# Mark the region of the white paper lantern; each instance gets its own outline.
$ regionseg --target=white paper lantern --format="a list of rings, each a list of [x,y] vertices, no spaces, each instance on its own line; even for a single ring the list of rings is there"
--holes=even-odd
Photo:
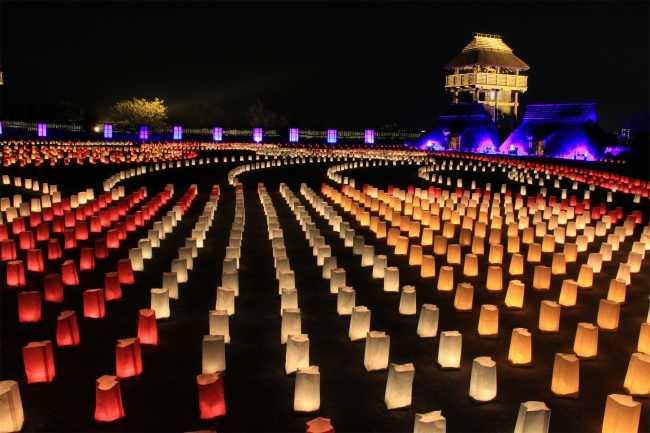
[[[337,313],[339,316],[344,315],[351,315],[352,311],[355,306],[356,293],[352,287],[344,286],[340,286],[338,290],[337,303]]]
[[[179,299],[179,294],[177,276],[176,272],[163,272],[162,277],[163,275],[162,284],[162,288],[168,290],[170,300],[171,299]]]
[[[516,423],[514,433],[548,433],[550,422],[551,410],[542,402],[530,401],[521,404]]]
[[[369,331],[366,336],[366,342],[364,356],[364,366],[367,371],[385,370],[388,366],[390,343],[390,336],[386,335],[385,332],[375,331]]]
[[[645,354],[650,355],[650,323],[641,323],[640,331],[637,348],[638,352],[644,353]]]
[[[367,307],[363,306],[357,306],[352,309],[349,332],[349,337],[351,341],[356,341],[365,339],[370,328],[371,311]]]
[[[488,258],[488,262],[491,264],[499,264],[499,266],[502,262],[503,254],[503,245],[492,243],[491,242]]]
[[[288,335],[295,335],[301,333],[301,312],[299,308],[288,308],[283,311],[282,315],[281,336],[281,344],[286,344],[287,342]]]
[[[395,267],[387,267],[384,271],[384,292],[399,292],[399,268]]]
[[[511,257],[511,261],[509,269],[509,274],[512,275],[523,275],[524,271],[524,264],[523,255],[514,253]]]
[[[379,278],[384,278],[385,274],[385,269],[387,266],[387,257],[384,255],[377,255],[374,259],[372,278],[378,279]]]
[[[319,368],[316,366],[311,366],[307,367],[298,367],[296,374],[296,379],[294,397],[294,412],[304,412],[308,413],[318,411],[320,407],[320,377]]]
[[[489,357],[478,357],[473,360],[472,367],[469,397],[476,403],[486,403],[495,400],[497,395],[497,376],[496,363]]]
[[[169,298],[169,293],[167,289],[155,288],[157,289],[151,289],[151,299],[150,308],[155,311],[156,319],[165,319],[170,317]]]
[[[487,290],[491,292],[499,292],[503,290],[502,268],[498,266],[489,266],[488,269],[486,285]]]
[[[288,336],[287,344],[285,366],[286,375],[287,374],[295,373],[300,368],[305,368],[309,367],[309,339],[307,334],[297,334]]]
[[[424,304],[421,309],[417,330],[417,335],[421,338],[433,338],[437,336],[439,316],[439,311],[438,307],[432,304]]]
[[[187,282],[188,276],[187,260],[183,259],[174,259],[171,263],[171,272],[176,272],[177,276],[177,280],[178,284]]]
[[[410,407],[411,405],[412,386],[414,377],[415,369],[412,363],[400,365],[391,363],[389,369],[385,397],[385,404],[389,410]]]
[[[0,432],[17,432],[22,429],[24,422],[24,414],[18,383],[12,380],[0,381]]]
[[[224,371],[226,370],[225,347],[225,340],[223,335],[208,335],[203,337],[202,348],[202,374],[210,374]]]
[[[460,367],[462,344],[462,335],[457,331],[445,331],[441,332],[437,363],[441,369],[459,369]]]
[[[364,267],[373,266],[374,264],[375,253],[375,249],[373,245],[364,245],[364,246],[361,259],[361,266]]]
[[[416,291],[414,286],[404,286],[401,293],[399,308],[399,314],[404,315],[414,315],[417,313],[416,298]]]
[[[237,271],[233,272],[222,272],[222,282],[221,287],[228,287],[233,289],[235,297],[239,296],[239,276]]]
[[[617,302],[622,304],[625,303],[626,293],[626,289],[627,287],[625,281],[622,279],[610,279],[610,284],[608,292],[607,300]]]
[[[446,418],[441,415],[441,411],[434,411],[424,414],[415,414],[414,433],[446,433]]]
[[[544,266],[536,266],[534,271],[533,284],[533,288],[538,291],[547,291],[550,289],[551,277],[551,268]]]
[[[335,257],[325,257],[323,261],[323,265],[322,278],[325,279],[330,279],[331,277],[331,272],[332,270],[337,268],[337,258]]]
[[[217,287],[216,299],[216,303],[215,310],[226,310],[229,316],[235,315],[235,289],[228,287]]]
[[[278,286],[279,289],[277,293],[281,294],[283,289],[287,288],[292,289],[296,288],[295,283],[295,275],[294,271],[286,271],[280,272],[280,276]]]
[[[227,310],[211,310],[209,313],[209,325],[210,335],[223,335],[225,344],[230,344],[229,323],[229,316]]]
[[[449,292],[453,291],[454,284],[453,271],[453,267],[447,266],[441,266],[437,284],[437,290],[443,292]]]
[[[551,390],[551,391],[555,397],[563,397],[578,398],[579,392],[579,359],[573,354],[555,353]]]

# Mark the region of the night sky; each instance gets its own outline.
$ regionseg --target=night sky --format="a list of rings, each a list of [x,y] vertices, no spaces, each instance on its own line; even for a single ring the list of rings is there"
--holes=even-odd
[[[444,91],[444,65],[463,50],[477,32],[502,35],[515,54],[529,65],[529,91],[520,98],[521,103],[597,102],[598,123],[607,131],[617,130],[632,111],[649,109],[649,2],[373,2],[303,2],[299,3],[253,2],[1,2],[1,61],[5,81],[1,91],[3,120],[16,105],[68,101],[101,112],[119,100],[135,97],[165,99],[172,123],[183,123],[192,111],[216,106],[224,127],[246,126],[245,109],[258,99],[279,114],[291,115],[299,128],[331,126],[341,129],[379,128],[394,123],[401,129],[423,129],[429,126],[451,101],[451,95]]]

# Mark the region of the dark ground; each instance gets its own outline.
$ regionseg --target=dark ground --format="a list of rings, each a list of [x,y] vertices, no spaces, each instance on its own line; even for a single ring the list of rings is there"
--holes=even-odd
[[[295,377],[284,374],[285,346],[280,344],[280,305],[267,226],[256,188],[258,181],[266,185],[278,214],[299,293],[303,332],[310,335],[310,363],[321,368],[321,416],[331,419],[336,431],[413,431],[414,414],[441,409],[449,431],[513,431],[520,403],[543,400],[551,410],[551,431],[573,432],[600,431],[607,394],[620,393],[631,354],[635,352],[640,325],[648,315],[649,266],[646,258],[640,273],[633,275],[617,333],[600,333],[598,359],[580,362],[580,399],[558,399],[549,392],[555,352],[571,353],[578,322],[596,322],[599,299],[606,298],[608,285],[642,229],[637,230],[595,277],[594,289],[579,291],[577,308],[562,310],[559,334],[541,334],[536,330],[540,301],[558,299],[562,279],[577,279],[580,264],[586,263],[588,252],[579,253],[577,263],[567,264],[567,275],[553,277],[550,292],[532,291],[533,264],[526,263],[526,274],[518,278],[527,285],[523,310],[503,309],[504,292],[490,295],[485,288],[487,254],[479,259],[481,274],[475,278],[462,277],[462,267],[455,266],[455,282],[469,281],[475,286],[474,310],[468,315],[453,312],[453,294],[440,295],[435,288],[436,280],[421,280],[418,268],[409,266],[407,257],[393,257],[392,250],[347,216],[343,218],[381,254],[388,254],[388,265],[400,267],[400,287],[409,284],[416,286],[418,306],[431,302],[440,308],[439,331],[458,330],[463,334],[462,369],[442,372],[436,365],[439,340],[417,338],[417,317],[398,316],[399,294],[384,294],[382,280],[371,279],[371,268],[361,268],[360,261],[298,192],[302,181],[319,193],[327,168],[334,163],[275,167],[239,175],[245,189],[246,218],[240,271],[240,295],[236,301],[236,315],[231,321],[225,380],[227,417],[213,422],[199,420],[196,375],[201,374],[201,338],[208,333],[208,311],[214,307],[229,230],[234,216],[234,189],[225,182],[228,170],[242,163],[221,163],[154,172],[122,181],[128,193],[146,184],[150,198],[172,182],[176,193],[154,220],[165,214],[192,183],[198,184],[199,194],[180,223],[145,264],[145,271],[137,273],[134,286],[123,286],[123,301],[107,302],[104,320],[83,319],[82,291],[103,286],[103,273],[115,270],[118,259],[125,258],[154,221],[130,235],[119,250],[110,250],[110,259],[97,260],[94,272],[79,272],[80,286],[66,288],[63,304],[43,303],[43,320],[34,324],[18,324],[16,294],[22,290],[42,290],[43,275],[59,271],[63,259],[78,259],[79,250],[66,252],[60,260],[48,261],[42,275],[26,271],[26,288],[8,288],[2,277],[0,378],[18,381],[26,417],[23,431],[190,431],[210,428],[219,431],[303,431],[305,422],[316,416],[292,414]],[[143,373],[140,380],[121,381],[125,419],[113,425],[99,426],[94,423],[94,380],[105,374],[115,374],[114,347],[117,339],[136,336],[138,309],[149,308],[150,289],[161,285],[161,273],[167,270],[201,213],[212,184],[221,184],[222,194],[213,225],[186,284],[180,286],[180,300],[171,302],[171,320],[158,323],[159,346],[143,348]],[[411,409],[387,411],[383,402],[387,372],[366,372],[363,366],[364,343],[347,340],[349,318],[336,315],[336,297],[331,296],[298,222],[278,191],[279,182],[286,182],[306,206],[347,275],[347,284],[356,290],[357,305],[366,305],[372,312],[371,330],[384,331],[391,336],[390,363],[414,363],[416,367]],[[54,340],[58,312],[71,309],[77,311],[82,343],[74,348],[54,348],[56,378],[49,384],[27,385],[20,351],[29,341]],[[92,186],[98,196],[104,179],[128,165],[70,167],[3,168],[2,173],[57,184],[65,197]],[[430,185],[417,176],[417,165],[353,169],[342,174],[379,188]],[[472,358],[490,355],[498,364],[498,401],[476,406],[468,397]],[[513,368],[506,363],[512,328],[528,327],[533,339],[533,368]],[[480,305],[488,303],[500,306],[499,339],[479,339],[476,333]],[[520,187],[501,173],[462,172],[461,177],[482,187],[489,181],[496,192],[504,182],[515,192]],[[631,196],[618,193],[610,207],[623,205],[627,213],[636,208],[644,211],[644,224],[648,222],[648,202],[633,206]],[[635,399],[643,403],[640,431],[650,431],[649,399]],[[22,193],[24,202],[33,195],[24,190],[3,186],[2,197]],[[508,281],[509,254],[504,253],[504,289]],[[605,198],[603,190],[592,193],[592,203]],[[544,254],[541,264],[550,266],[551,254]],[[592,243],[589,252],[599,251],[600,243]],[[436,257],[436,272],[446,259]],[[93,236],[78,246],[92,246]],[[570,181],[562,181],[571,196]],[[220,157],[240,152],[218,152]],[[537,187],[527,186],[532,196]]]

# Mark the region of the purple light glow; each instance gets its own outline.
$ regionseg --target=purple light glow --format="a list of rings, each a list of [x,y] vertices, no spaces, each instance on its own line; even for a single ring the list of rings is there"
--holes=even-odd
[[[261,128],[253,128],[253,140],[254,142],[259,143],[262,141],[263,137],[263,129]]]
[[[289,131],[289,142],[298,142],[299,140],[299,129],[297,128],[291,128]]]
[[[329,129],[327,132],[327,142],[330,143],[336,143],[337,141],[337,130],[333,129]]]
[[[3,132],[2,127],[2,123],[0,120],[0,136]]]
[[[139,136],[140,140],[148,140],[148,126],[140,126],[140,132]]]
[[[37,131],[38,137],[46,137],[47,135],[47,125],[43,123],[39,123],[38,125],[38,129]]]
[[[374,144],[374,130],[365,130],[364,136],[364,140],[366,144]]]
[[[105,139],[109,139],[113,138],[113,125],[111,124],[104,124],[104,137]]]
[[[213,130],[213,141],[219,141],[219,142],[223,140],[223,129],[220,127],[214,127]]]
[[[180,126],[174,126],[173,129],[173,139],[176,140],[181,140],[182,138],[182,127]]]

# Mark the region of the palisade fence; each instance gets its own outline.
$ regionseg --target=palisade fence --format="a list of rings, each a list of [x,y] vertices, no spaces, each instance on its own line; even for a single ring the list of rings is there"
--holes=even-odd
[[[47,124],[47,137],[53,138],[78,139],[90,139],[103,138],[103,130],[95,131],[84,130],[81,125],[73,124]],[[23,138],[27,139],[37,138],[38,123],[15,121],[2,121],[2,129],[3,133],[0,138]],[[418,131],[374,131],[374,140],[389,141],[404,141],[417,139],[422,133]],[[213,128],[183,128],[183,141],[212,141]],[[252,141],[253,129],[223,129],[222,133],[224,141]],[[149,141],[172,141],[173,133],[172,127],[166,128],[148,128]],[[139,141],[139,133],[122,129],[119,124],[113,124],[113,139],[119,139],[135,141]],[[300,140],[327,140],[327,130],[319,130],[301,129],[299,133]],[[338,130],[337,135],[337,140],[364,140],[364,131],[346,131]],[[288,135],[275,130],[263,130],[264,141],[288,141]]]

